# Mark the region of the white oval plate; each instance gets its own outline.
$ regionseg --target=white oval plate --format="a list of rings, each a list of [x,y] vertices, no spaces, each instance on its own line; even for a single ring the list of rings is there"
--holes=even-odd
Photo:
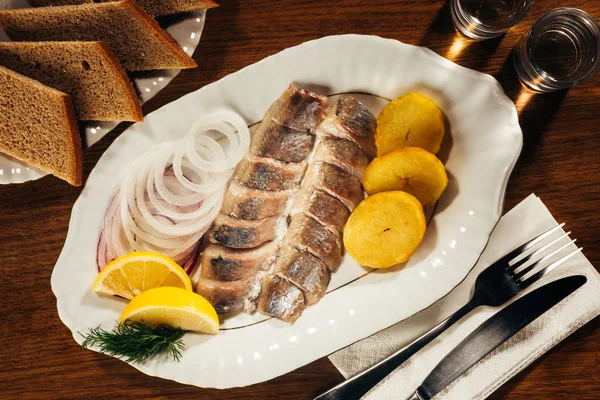
[[[177,19],[169,23],[166,30],[185,51],[191,56],[194,52],[199,42],[204,27],[206,10],[184,14],[187,18]],[[138,72],[133,74],[133,83],[142,104],[149,100],[170,83],[178,74],[181,70],[161,70]],[[0,184],[22,183],[44,177],[47,173],[4,154],[0,153]],[[99,122],[95,121],[83,121],[80,126],[84,150],[92,146],[120,123],[116,121]],[[27,0],[0,0],[0,9],[24,8],[30,6]],[[0,26],[0,41],[6,41],[10,40]]]
[[[119,182],[121,172],[134,157],[156,143],[180,138],[199,115],[221,109],[230,109],[242,115],[249,125],[260,120],[267,107],[280,96],[291,82],[328,94],[351,92],[369,93],[386,98],[394,98],[410,91],[417,91],[433,98],[447,117],[450,129],[440,156],[445,162],[450,182],[429,225],[424,242],[405,266],[370,273],[347,256],[332,282],[329,292],[318,304],[307,309],[294,325],[258,316],[238,316],[224,321],[223,330],[216,336],[189,334],[185,336],[186,350],[180,363],[157,359],[135,367],[147,374],[198,386],[222,388],[250,385],[282,375],[407,318],[432,304],[448,293],[465,277],[480,255],[500,215],[507,181],[523,144],[515,107],[492,77],[458,66],[427,49],[373,36],[344,35],[327,37],[290,48],[243,69],[184,97],[148,115],[145,122],[133,125],[118,138],[100,159],[73,209],[68,236],[52,275],[52,287],[57,299],[59,315],[80,344],[82,339],[77,333],[99,325],[111,330],[126,304],[122,301],[96,295],[90,288],[97,274],[95,260],[97,242],[106,208]],[[375,113],[386,102],[362,96]]]

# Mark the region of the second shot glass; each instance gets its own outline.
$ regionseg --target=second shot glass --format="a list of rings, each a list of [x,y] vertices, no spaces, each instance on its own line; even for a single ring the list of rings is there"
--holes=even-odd
[[[547,92],[565,89],[584,82],[591,78],[600,68],[600,26],[590,15],[581,10],[573,8],[557,8],[545,14],[536,21],[527,35],[524,35],[514,49],[514,63],[517,74],[521,82],[530,89],[540,92]]]

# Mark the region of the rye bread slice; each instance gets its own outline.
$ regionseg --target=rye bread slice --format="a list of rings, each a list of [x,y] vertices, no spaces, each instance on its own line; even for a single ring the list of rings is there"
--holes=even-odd
[[[73,105],[70,96],[8,69],[0,66],[0,126],[0,151],[48,172],[76,186],[82,185],[82,155],[81,142]]]
[[[194,61],[153,18],[132,0],[123,1],[64,6],[0,10],[0,24],[13,41],[106,41],[119,59],[124,68],[129,71],[192,68],[198,66]]]
[[[148,12],[151,16],[155,17],[200,10],[213,8],[218,6],[218,4],[211,0],[135,0],[138,4]],[[72,5],[93,3],[93,0],[29,0],[32,6],[40,7],[41,6],[49,6]],[[99,2],[105,2],[114,1],[116,0],[99,0]]]
[[[127,75],[109,46],[103,42],[0,42],[0,65],[68,94],[72,97],[79,120],[116,121],[142,121],[143,117],[139,99]]]
[[[134,0],[151,15],[155,17],[177,14],[178,13],[195,11],[213,8],[218,6],[218,4],[211,0]],[[98,0],[102,2],[109,2],[115,0]]]
[[[31,6],[35,7],[54,6],[73,5],[94,3],[94,0],[28,0]]]

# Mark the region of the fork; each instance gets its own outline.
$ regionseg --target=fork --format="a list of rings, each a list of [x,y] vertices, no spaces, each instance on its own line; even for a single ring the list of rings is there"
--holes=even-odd
[[[544,244],[552,234],[563,227],[564,223],[547,231],[518,247],[495,262],[479,274],[476,280],[474,293],[470,301],[453,314],[426,333],[408,345],[366,370],[356,375],[317,397],[313,400],[348,400],[359,399],[378,383],[413,355],[474,309],[481,306],[487,306],[498,307],[505,303],[529,286],[534,283],[583,249],[578,248],[534,273],[534,269],[540,266],[577,240],[574,239],[556,249],[557,244],[572,232],[564,233],[558,237]]]

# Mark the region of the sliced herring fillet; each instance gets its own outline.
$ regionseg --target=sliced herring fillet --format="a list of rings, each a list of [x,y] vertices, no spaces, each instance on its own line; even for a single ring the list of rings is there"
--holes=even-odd
[[[340,265],[342,258],[342,241],[340,233],[330,231],[313,218],[304,214],[298,214],[293,217],[286,236],[284,240],[284,245],[289,245],[298,249],[307,251],[322,259],[326,264],[330,271],[335,271]]]
[[[303,189],[297,194],[291,214],[292,215],[300,213],[307,213],[327,228],[341,233],[345,224],[351,213],[344,203],[324,191],[311,186]]]
[[[326,192],[335,197],[345,204],[351,212],[364,199],[364,194],[361,182],[357,177],[334,165],[323,161],[315,161],[309,168],[306,174],[306,178],[303,183],[304,187],[313,186]]]
[[[278,217],[272,217],[259,220],[245,220],[232,217],[223,214],[219,214],[214,222],[209,235],[209,240],[213,243],[220,243],[230,248],[241,249],[255,248],[266,242],[273,241],[276,237],[276,230]]]
[[[304,296],[301,290],[289,281],[277,275],[270,275],[265,278],[262,285],[262,291],[259,300],[258,309],[261,313],[272,316],[281,320],[292,323],[296,321],[306,307]]]
[[[291,84],[284,94],[276,101],[272,104],[265,114],[264,119],[272,119],[281,125],[300,131],[310,131],[314,130],[321,120],[327,99],[325,96],[321,96],[305,89],[299,88]]]
[[[282,215],[285,209],[290,193],[286,191],[276,192],[268,192],[245,187],[234,181],[230,185],[225,196],[221,212],[236,218],[251,220],[255,220]]]
[[[365,155],[361,149],[353,142],[348,140],[332,137],[324,137],[319,143],[315,152],[314,160],[324,161],[337,166],[354,175],[362,181],[365,169],[369,163],[369,159]]]
[[[268,110],[261,124],[253,136],[250,151],[237,167],[225,197],[223,207],[208,236],[210,241],[223,244],[209,244],[202,257],[202,278],[198,284],[198,292],[206,297],[215,307],[218,313],[225,313],[239,311],[254,313],[266,269],[272,269],[279,243],[273,242],[257,247],[266,240],[275,240],[276,221],[285,213],[289,197],[298,189],[307,167],[306,158],[314,146],[316,128],[322,117],[326,98],[291,85],[288,89]],[[271,304],[266,298],[263,304],[265,312],[292,322],[299,316],[305,306],[303,292],[284,278],[272,276],[265,280],[266,292],[271,294]],[[295,305],[287,312],[278,299],[289,303],[292,299]]]
[[[320,136],[331,136],[349,140],[357,144],[361,148],[365,155],[371,159],[376,156],[376,149],[374,141],[374,137],[376,126],[376,119],[368,110],[368,109],[357,100],[350,96],[343,96],[337,100],[337,102],[326,110],[324,121],[319,125],[317,134]]]
[[[247,280],[254,278],[258,271],[265,271],[269,269],[275,260],[275,255],[278,245],[274,241],[253,249],[245,250],[232,249],[219,244],[209,243],[203,252],[202,263],[201,277],[205,279],[209,279],[221,281],[230,281]]]
[[[266,157],[285,162],[297,163],[305,160],[309,153],[312,151],[316,136],[308,130],[301,131],[279,124],[274,119],[267,118],[262,121],[254,134],[250,150],[253,155],[260,157]]]
[[[244,311],[242,312],[253,313],[256,309],[256,302],[261,290],[259,276],[255,276],[255,279],[226,282],[208,279],[200,279],[197,286],[197,292],[209,301],[214,307],[217,313],[221,314]]]
[[[298,187],[303,177],[307,164],[305,161],[298,163],[284,163],[268,158],[255,157],[249,158],[247,157],[242,160],[238,166],[238,173],[235,179],[239,184],[252,189],[267,191],[280,191],[294,189]]]
[[[302,251],[289,246],[285,246],[279,251],[279,255],[275,267],[275,272],[289,280],[303,292],[306,305],[311,305],[316,303],[325,295],[330,279],[330,274],[325,263],[321,259],[306,251]]]
[[[291,323],[295,321],[306,306],[314,304],[324,296],[330,280],[330,274],[341,265],[343,251],[341,234],[350,213],[364,197],[361,180],[368,162],[375,154],[373,139],[375,128],[375,119],[364,106],[351,97],[343,97],[326,112],[327,118],[316,130],[321,140],[314,154],[300,190],[294,197],[289,227],[278,255],[273,274],[264,279],[259,304],[259,311]],[[304,303],[300,300],[298,289],[304,296]]]

